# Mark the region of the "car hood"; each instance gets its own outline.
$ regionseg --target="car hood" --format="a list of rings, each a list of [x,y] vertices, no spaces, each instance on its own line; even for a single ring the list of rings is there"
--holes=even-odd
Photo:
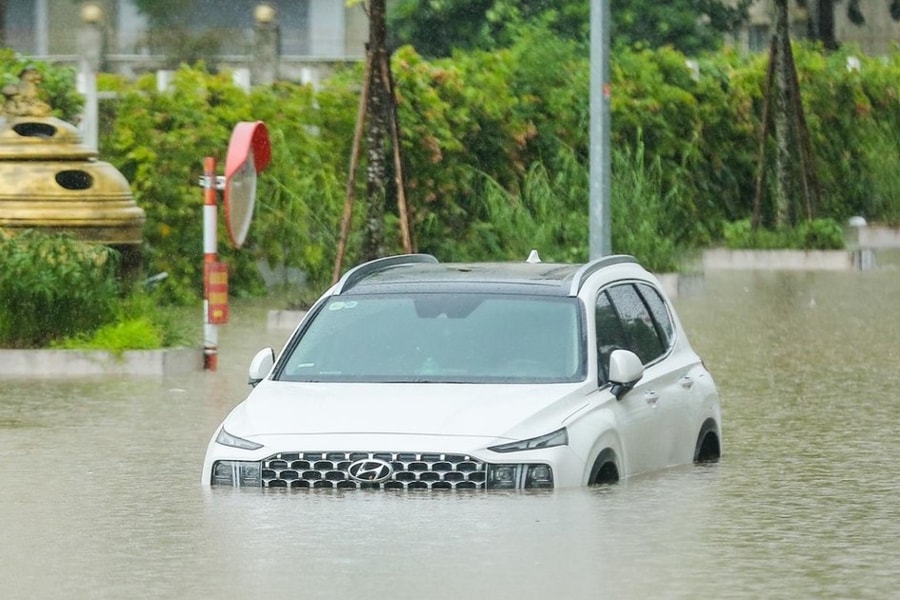
[[[242,437],[289,434],[412,434],[506,437],[514,439],[547,433],[560,426],[564,419],[586,403],[581,384],[514,385],[420,384],[334,384],[275,382],[266,380],[260,383],[243,402],[233,410],[223,425],[230,433]]]

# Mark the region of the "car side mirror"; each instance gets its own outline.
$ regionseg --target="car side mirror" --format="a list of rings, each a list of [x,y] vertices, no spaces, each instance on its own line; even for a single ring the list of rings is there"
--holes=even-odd
[[[633,388],[636,383],[640,380],[644,373],[644,367],[639,357],[634,353],[628,350],[620,349],[616,349],[611,354],[609,360],[609,380],[611,384],[611,391],[619,401],[623,395]]]
[[[275,359],[274,350],[270,347],[261,350],[255,355],[250,364],[249,371],[249,375],[248,384],[254,387],[268,375],[274,364]]]

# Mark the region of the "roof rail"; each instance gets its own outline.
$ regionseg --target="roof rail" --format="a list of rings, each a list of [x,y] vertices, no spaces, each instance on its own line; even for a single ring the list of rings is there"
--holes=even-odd
[[[353,268],[343,275],[336,285],[334,294],[339,294],[351,288],[363,279],[373,274],[393,266],[406,264],[425,263],[438,263],[439,261],[433,256],[429,254],[405,254],[380,258],[364,263]]]
[[[581,266],[574,274],[569,293],[570,296],[576,296],[590,275],[603,268],[617,264],[630,263],[638,264],[637,258],[630,255],[611,255],[598,258]]]

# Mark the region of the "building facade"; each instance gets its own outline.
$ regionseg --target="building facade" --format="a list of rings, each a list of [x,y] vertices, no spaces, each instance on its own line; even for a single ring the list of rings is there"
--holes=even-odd
[[[214,50],[214,66],[253,70],[258,63],[260,25],[257,10],[262,4],[274,9],[275,21],[265,27],[276,32],[274,77],[315,83],[325,77],[335,63],[363,59],[369,24],[361,2],[348,7],[346,0],[183,0],[178,33],[185,37],[204,37]],[[89,5],[99,8],[103,16],[96,25],[102,34],[102,70],[130,75],[171,67],[172,56],[165,53],[165,48],[154,42],[154,33],[147,17],[138,10],[135,0],[0,0],[0,33],[3,45],[23,54],[52,62],[78,64],[80,52],[79,31],[84,28],[83,9]],[[872,55],[885,54],[900,42],[900,22],[893,17],[891,0],[858,0],[866,23],[854,24],[847,15],[847,0],[835,2],[835,35],[840,43],[857,45],[863,53]],[[767,51],[774,27],[774,0],[756,0],[751,6],[749,23],[738,32],[732,42],[743,51],[754,52]],[[790,0],[790,16],[795,40],[806,36],[808,16],[807,9]],[[895,0],[895,11],[900,12],[900,0]]]
[[[856,46],[865,54],[875,56],[889,53],[892,48],[900,44],[900,22],[891,15],[891,0],[859,0],[859,8],[866,22],[859,24],[854,24],[848,16],[847,1],[834,2],[835,37],[839,43]],[[741,29],[735,40],[737,47],[744,51],[755,52],[767,52],[774,29],[775,0],[757,0],[751,5],[749,24]],[[789,16],[792,34],[795,39],[807,38],[808,10],[793,0],[789,0]],[[808,5],[814,0],[809,0],[804,4]]]
[[[318,72],[336,62],[355,61],[364,57],[369,25],[362,5],[348,6],[343,0],[193,0],[185,4],[178,32],[185,37],[202,36],[214,47],[218,66],[251,67],[259,24],[257,10],[262,4],[274,10],[275,21],[263,25],[277,30],[278,76],[289,79],[318,78]],[[77,63],[79,54],[79,29],[86,27],[83,9],[89,5],[100,9],[101,19],[95,25],[103,33],[103,69],[128,75],[164,68],[167,58],[158,44],[154,44],[154,33],[146,16],[141,13],[133,0],[96,0],[80,3],[70,0],[7,0],[2,3],[2,44],[24,55],[59,63]]]

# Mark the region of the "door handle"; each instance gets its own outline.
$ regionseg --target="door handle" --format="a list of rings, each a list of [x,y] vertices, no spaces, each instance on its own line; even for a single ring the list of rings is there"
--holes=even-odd
[[[679,382],[683,388],[690,390],[694,384],[694,380],[692,376],[686,375],[679,379]]]
[[[644,393],[644,398],[648,405],[655,408],[658,402],[659,398],[659,394],[654,391],[648,391]]]

